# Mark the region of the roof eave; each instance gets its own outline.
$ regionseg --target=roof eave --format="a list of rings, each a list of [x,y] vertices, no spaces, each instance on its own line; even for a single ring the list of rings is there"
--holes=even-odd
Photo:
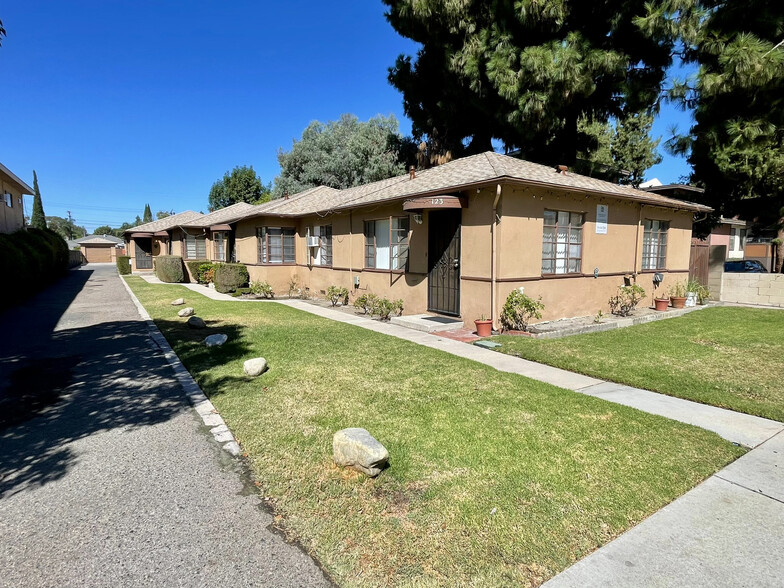
[[[17,188],[20,189],[21,193],[25,195],[34,195],[34,190],[9,169],[0,162],[0,170],[12,180],[12,182],[17,184]]]

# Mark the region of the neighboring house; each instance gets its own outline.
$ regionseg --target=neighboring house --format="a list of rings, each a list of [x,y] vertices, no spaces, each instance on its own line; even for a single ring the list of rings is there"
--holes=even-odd
[[[103,263],[116,262],[117,255],[123,255],[125,248],[124,240],[110,235],[98,235],[92,234],[76,240],[87,263]]]
[[[23,195],[33,195],[33,189],[7,168],[0,163],[0,233],[11,233],[24,227],[24,206]]]
[[[344,190],[320,187],[257,206],[235,205],[206,216],[172,222],[165,228],[146,225],[129,230],[128,235],[166,233],[174,245],[169,252],[190,259],[233,259],[248,266],[251,279],[269,282],[276,293],[287,293],[292,280],[314,294],[324,293],[330,285],[347,286],[354,296],[365,293],[403,300],[406,314],[433,312],[472,320],[484,315],[497,320],[505,298],[517,287],[546,304],[544,319],[595,314],[628,278],[652,294],[654,273],[665,274],[665,286],[688,277],[693,214],[710,212],[710,208],[489,152],[449,162],[437,167]]]
[[[744,259],[747,231],[747,222],[736,218],[726,218],[722,216],[716,226],[711,229],[711,233],[704,240],[711,246],[726,246],[726,259]],[[672,198],[688,200],[704,193],[704,189],[693,186],[681,184],[675,184],[661,185],[657,182],[643,187],[644,190]]]

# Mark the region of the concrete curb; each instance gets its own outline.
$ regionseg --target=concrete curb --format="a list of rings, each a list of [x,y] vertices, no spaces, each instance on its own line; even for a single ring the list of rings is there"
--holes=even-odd
[[[205,426],[209,427],[216,442],[221,445],[223,449],[233,456],[238,457],[241,453],[241,448],[221,416],[189,373],[129,286],[124,278],[120,275],[120,279],[131,298],[141,318],[145,321],[152,339],[164,355],[186,395],[200,417]]]

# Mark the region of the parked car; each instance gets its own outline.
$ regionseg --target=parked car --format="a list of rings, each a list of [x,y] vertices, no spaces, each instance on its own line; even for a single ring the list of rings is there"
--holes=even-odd
[[[768,273],[768,271],[760,261],[756,260],[738,260],[736,261],[726,261],[724,265],[724,271],[738,273],[736,272],[755,273]]]

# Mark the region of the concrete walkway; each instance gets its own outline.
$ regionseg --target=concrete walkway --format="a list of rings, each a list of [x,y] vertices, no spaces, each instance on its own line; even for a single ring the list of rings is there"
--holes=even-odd
[[[25,304],[0,314],[0,420],[0,587],[210,586],[327,586],[331,585],[311,558],[271,529],[273,521],[240,462],[221,449],[188,402],[186,395],[141,318],[112,265],[88,264]]]

